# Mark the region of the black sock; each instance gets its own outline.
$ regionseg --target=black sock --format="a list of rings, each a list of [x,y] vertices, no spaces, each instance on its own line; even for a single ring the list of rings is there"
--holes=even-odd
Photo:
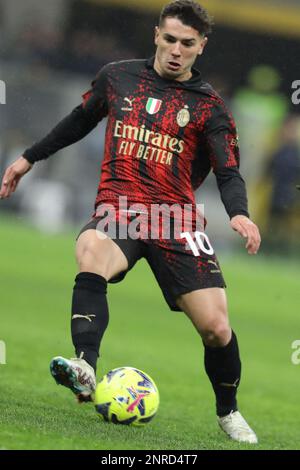
[[[216,397],[216,407],[218,416],[224,416],[237,409],[237,402],[236,398],[237,390],[240,381],[241,373],[241,363],[239,355],[239,350],[236,336],[232,330],[232,337],[229,343],[224,347],[210,347],[205,345],[205,370],[212,384]]]
[[[100,343],[104,333],[108,325],[109,316],[108,311],[108,306],[106,296],[107,282],[102,276],[92,273],[79,273],[75,279],[75,284],[73,292],[72,309],[72,317],[71,326],[72,338],[77,357],[81,357],[85,360],[96,370],[96,365],[99,354]]]

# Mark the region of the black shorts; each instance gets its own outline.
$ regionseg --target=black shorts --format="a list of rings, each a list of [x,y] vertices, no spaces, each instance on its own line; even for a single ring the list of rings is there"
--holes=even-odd
[[[172,311],[181,311],[177,304],[177,298],[181,295],[200,289],[210,288],[214,287],[225,288],[226,286],[218,261],[211,246],[206,244],[207,237],[202,233],[199,237],[205,237],[202,247],[204,251],[199,250],[199,245],[193,245],[194,252],[189,244],[184,240],[173,239],[167,240],[149,240],[128,238],[122,239],[114,236],[113,240],[121,249],[128,261],[128,270],[120,273],[108,282],[115,283],[120,282],[133,267],[139,259],[144,258],[146,259],[161,289],[165,299]],[[85,231],[91,229],[97,229],[97,223],[102,219],[98,217],[93,219],[84,226],[80,232],[77,238]]]

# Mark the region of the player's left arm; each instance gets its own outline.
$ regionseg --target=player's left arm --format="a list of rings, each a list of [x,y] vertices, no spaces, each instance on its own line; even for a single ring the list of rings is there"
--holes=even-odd
[[[246,248],[249,254],[256,254],[259,249],[261,241],[259,230],[255,223],[251,221],[249,216],[247,195],[245,183],[240,173],[239,168],[240,159],[236,127],[232,116],[221,102],[212,109],[211,117],[207,122],[205,133],[205,144],[211,165],[215,174],[222,201],[230,218],[230,224],[233,230],[237,231],[241,236],[247,240],[246,244]]]
[[[247,240],[246,244],[246,248],[249,254],[256,254],[258,251],[260,246],[261,240],[259,229],[255,223],[251,221],[249,217],[242,215],[236,215],[230,220],[230,224],[233,229],[238,232],[241,236]]]

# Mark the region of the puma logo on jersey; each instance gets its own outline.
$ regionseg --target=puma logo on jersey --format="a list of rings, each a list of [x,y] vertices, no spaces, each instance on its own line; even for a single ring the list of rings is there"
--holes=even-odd
[[[133,103],[135,100],[135,98],[131,100],[129,98],[125,97],[124,100],[126,104],[127,102],[127,106],[122,107],[121,110],[124,111],[132,111],[133,109]]]
[[[73,319],[82,318],[88,320],[90,322],[92,322],[92,318],[90,317],[95,317],[97,316],[93,314],[89,315],[80,315],[76,314],[72,316],[72,321]]]

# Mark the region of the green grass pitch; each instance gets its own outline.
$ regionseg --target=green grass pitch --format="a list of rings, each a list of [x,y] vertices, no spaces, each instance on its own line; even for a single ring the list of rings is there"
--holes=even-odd
[[[203,356],[201,340],[183,314],[169,311],[149,269],[144,262],[140,262],[121,284],[109,287],[110,311],[110,324],[102,345],[102,359],[99,366],[98,378],[110,369],[126,365],[137,367],[149,373],[157,383],[161,398],[159,411],[153,422],[143,428],[117,426],[101,422],[91,404],[78,406],[72,393],[63,387],[56,385],[49,372],[49,363],[52,356],[63,355],[70,357],[73,353],[69,331],[70,317],[70,300],[76,269],[73,253],[75,235],[52,236],[40,234],[16,221],[1,218],[0,235],[0,291],[1,307],[0,340],[5,341],[7,350],[7,365],[0,365],[0,449],[181,449],[300,449],[300,408],[299,403],[300,367],[291,363],[292,341],[300,339],[299,292],[300,268],[282,261],[266,261],[261,257],[230,258],[220,259],[228,286],[229,308],[233,327],[238,335],[243,363],[243,376],[239,393],[240,410],[257,433],[260,441],[258,446],[240,445],[229,440],[217,427],[214,406],[214,397],[203,367]]]

